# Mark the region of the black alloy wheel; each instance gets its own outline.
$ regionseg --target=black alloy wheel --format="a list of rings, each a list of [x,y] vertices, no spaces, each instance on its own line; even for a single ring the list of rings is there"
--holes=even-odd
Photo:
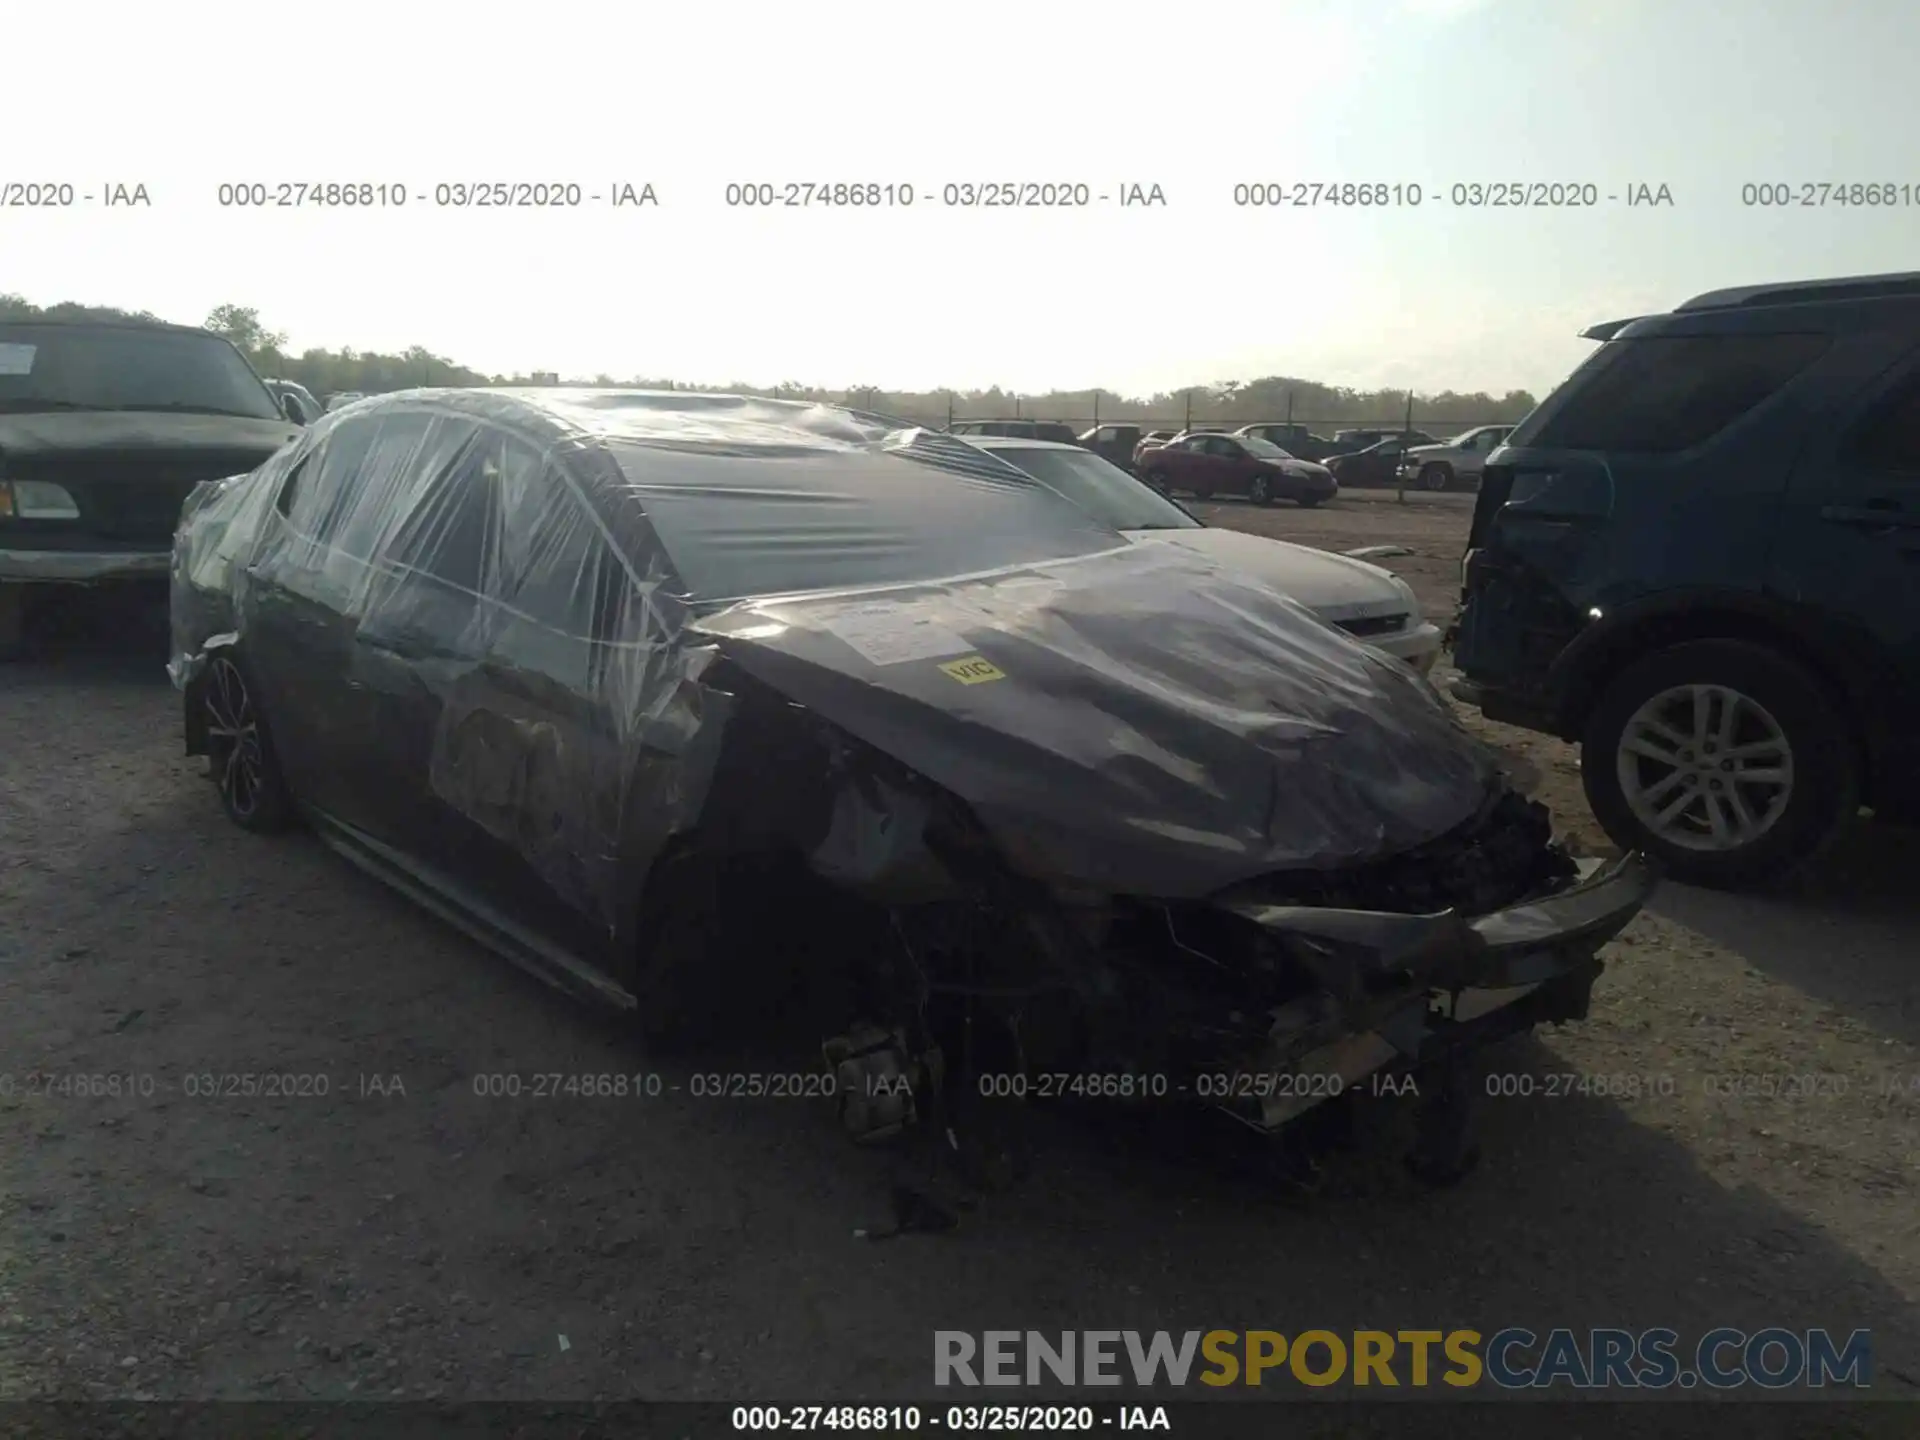
[[[257,707],[245,672],[235,657],[220,653],[211,660],[202,687],[210,777],[217,783],[224,811],[237,826],[258,833],[270,833],[287,828],[292,818],[292,806],[265,723]]]

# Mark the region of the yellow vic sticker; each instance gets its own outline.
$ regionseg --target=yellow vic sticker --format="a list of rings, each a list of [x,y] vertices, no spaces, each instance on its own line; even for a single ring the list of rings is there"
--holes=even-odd
[[[981,656],[974,655],[942,663],[939,667],[944,673],[964,684],[971,685],[1005,678],[1005,673]]]

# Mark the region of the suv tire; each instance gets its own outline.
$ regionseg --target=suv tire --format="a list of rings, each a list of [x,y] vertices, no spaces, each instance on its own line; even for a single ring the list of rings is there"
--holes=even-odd
[[[1422,489],[1431,492],[1442,492],[1450,489],[1453,479],[1453,472],[1445,463],[1429,463],[1421,468],[1418,478]]]
[[[1820,681],[1802,666],[1768,647],[1748,642],[1714,640],[1683,643],[1632,664],[1605,687],[1589,716],[1581,740],[1582,784],[1595,817],[1617,844],[1653,856],[1675,880],[1734,890],[1779,878],[1815,859],[1859,811],[1859,757],[1845,721]],[[1731,837],[1715,843],[1709,835],[1716,816]],[[1733,777],[1745,773],[1754,778],[1737,785]]]

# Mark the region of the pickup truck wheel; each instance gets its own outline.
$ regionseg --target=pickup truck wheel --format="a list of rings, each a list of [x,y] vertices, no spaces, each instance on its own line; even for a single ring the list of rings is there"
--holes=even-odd
[[[1419,473],[1420,484],[1426,490],[1432,492],[1441,492],[1447,490],[1452,483],[1453,477],[1450,467],[1442,463],[1430,463],[1422,468]]]
[[[1759,644],[1704,640],[1675,646],[1632,665],[1605,688],[1582,735],[1582,782],[1596,818],[1618,844],[1653,856],[1675,880],[1734,890],[1774,880],[1807,864],[1830,844],[1859,809],[1860,782],[1858,754],[1844,720],[1820,681],[1797,663]]]
[[[1265,475],[1255,475],[1250,479],[1248,487],[1248,498],[1252,503],[1262,506],[1272,505],[1274,499],[1271,479]]]

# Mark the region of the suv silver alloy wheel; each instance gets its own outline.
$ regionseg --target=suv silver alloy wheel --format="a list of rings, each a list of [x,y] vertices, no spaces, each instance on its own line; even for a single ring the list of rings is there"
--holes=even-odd
[[[1653,696],[1638,708],[1622,731],[1615,759],[1619,789],[1633,815],[1651,834],[1672,845],[1690,850],[1727,851],[1748,847],[1768,832],[1785,811],[1793,793],[1794,757],[1786,733],[1774,716],[1750,697],[1726,686],[1700,684],[1671,687]]]

